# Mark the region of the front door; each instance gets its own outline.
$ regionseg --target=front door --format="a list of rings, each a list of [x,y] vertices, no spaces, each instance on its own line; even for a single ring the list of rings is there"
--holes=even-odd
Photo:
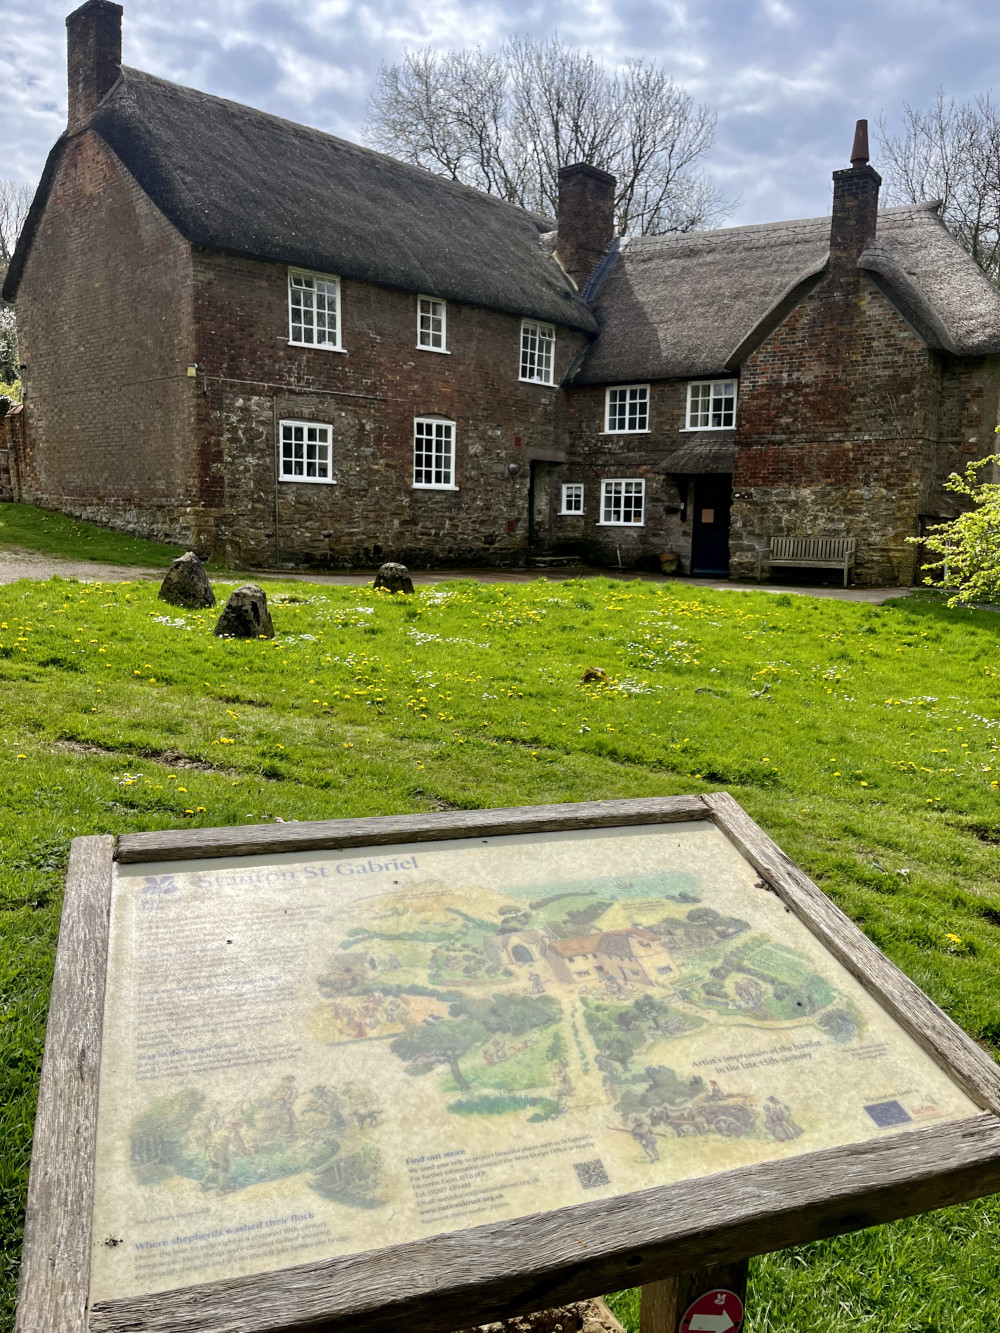
[[[691,570],[692,575],[724,575],[729,573],[729,549],[730,515],[732,499],[732,474],[713,474],[694,477],[694,501]]]

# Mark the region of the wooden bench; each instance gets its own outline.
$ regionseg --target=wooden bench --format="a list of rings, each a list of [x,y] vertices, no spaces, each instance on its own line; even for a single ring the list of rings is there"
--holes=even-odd
[[[848,572],[853,568],[855,561],[856,539],[841,537],[819,538],[795,537],[771,537],[770,542],[769,560],[771,570],[775,567],[832,568],[842,569],[844,588],[848,583]],[[761,583],[763,575],[763,559],[767,552],[759,550],[757,560],[757,581]]]

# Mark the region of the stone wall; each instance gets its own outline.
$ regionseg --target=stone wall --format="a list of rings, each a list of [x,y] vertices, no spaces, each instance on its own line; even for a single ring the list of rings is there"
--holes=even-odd
[[[559,388],[519,382],[520,319],[472,307],[448,304],[446,354],[417,348],[416,295],[344,280],[341,293],[343,352],[288,344],[287,270],[285,266],[197,252],[194,261],[199,377],[198,437],[208,496],[217,508],[220,554],[250,566],[299,560],[334,568],[398,558],[411,565],[521,562],[528,542],[528,492],[532,458],[559,456],[564,429],[565,400]],[[332,427],[335,485],[276,479],[275,423],[285,419],[321,422]],[[435,414],[455,421],[457,491],[413,488],[414,417]],[[556,386],[585,339],[559,328],[556,343]]]
[[[670,473],[665,459],[689,441],[732,439],[731,431],[692,432],[685,430],[688,380],[651,382],[648,433],[605,434],[605,386],[582,386],[568,390],[567,419],[567,454],[570,461],[559,481],[584,483],[584,517],[556,517],[553,527],[553,549],[575,545],[594,563],[658,569],[660,553],[678,553],[681,572],[689,572],[692,536],[690,478]],[[646,483],[645,523],[642,527],[601,526],[601,482],[606,478],[643,478]]]

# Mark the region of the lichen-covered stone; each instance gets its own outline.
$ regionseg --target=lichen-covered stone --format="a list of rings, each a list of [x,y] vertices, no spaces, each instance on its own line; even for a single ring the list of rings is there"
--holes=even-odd
[[[374,587],[393,593],[405,593],[412,594],[415,590],[406,565],[395,562],[385,562],[379,569],[374,582]]]
[[[275,637],[264,590],[258,584],[248,583],[238,588],[230,595],[214,630],[215,636],[248,639],[263,637],[270,639]]]
[[[211,585],[202,563],[194,552],[189,551],[173,561],[160,587],[159,597],[170,604],[190,608],[205,608],[215,606],[216,600]]]
[[[481,1324],[474,1329],[460,1330],[460,1333],[624,1333],[624,1330],[600,1297],[592,1301],[578,1301],[572,1305],[558,1305],[548,1310],[540,1310],[535,1314],[521,1314],[495,1324]]]
[[[595,1299],[553,1308],[532,1314],[516,1316],[503,1321],[479,1326],[463,1333],[624,1333],[622,1326],[602,1299]]]

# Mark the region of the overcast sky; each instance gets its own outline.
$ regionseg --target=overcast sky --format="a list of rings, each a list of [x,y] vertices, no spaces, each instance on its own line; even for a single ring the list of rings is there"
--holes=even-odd
[[[742,199],[730,221],[757,222],[828,213],[831,170],[846,165],[856,118],[897,117],[904,100],[926,106],[939,86],[960,100],[990,89],[1000,62],[1000,4],[995,0],[602,0],[577,0],[571,5],[529,0],[125,0],[124,57],[126,64],[353,139],[361,140],[365,106],[380,61],[394,62],[407,47],[492,46],[510,34],[546,37],[554,31],[612,64],[634,54],[658,59],[694,96],[718,109],[719,125],[707,167],[726,194]],[[0,174],[34,181],[65,120],[65,15],[72,5],[51,0],[0,0]]]

